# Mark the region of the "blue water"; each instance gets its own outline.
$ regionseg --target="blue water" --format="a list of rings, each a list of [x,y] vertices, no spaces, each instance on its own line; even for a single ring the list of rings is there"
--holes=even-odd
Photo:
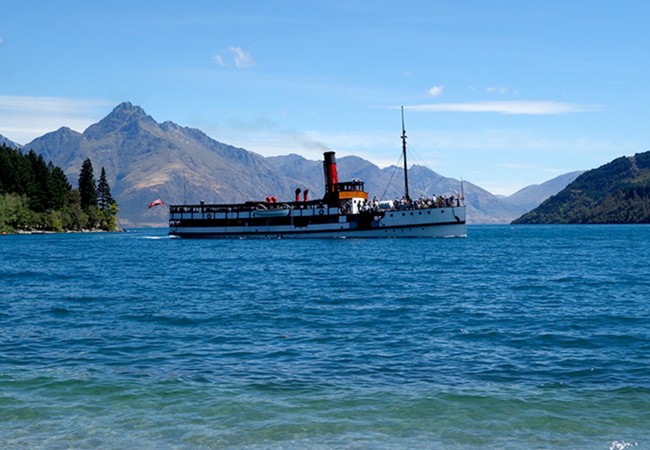
[[[487,448],[650,449],[650,226],[470,226],[467,239],[214,241],[169,239],[161,229],[120,233],[0,236],[0,448],[162,449],[217,448],[421,448],[444,449]]]

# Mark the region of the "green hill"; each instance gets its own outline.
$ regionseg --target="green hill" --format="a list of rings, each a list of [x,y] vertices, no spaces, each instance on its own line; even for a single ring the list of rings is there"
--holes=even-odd
[[[577,224],[650,223],[650,151],[631,156],[618,158],[598,168],[584,173],[556,195],[549,198],[538,207],[512,222],[514,224]]]

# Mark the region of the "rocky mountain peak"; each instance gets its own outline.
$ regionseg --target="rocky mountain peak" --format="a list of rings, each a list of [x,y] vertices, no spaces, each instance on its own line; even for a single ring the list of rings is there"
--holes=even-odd
[[[28,144],[27,144],[30,148],[35,146],[38,147],[42,147],[45,149],[59,145],[78,146],[78,142],[80,138],[81,134],[65,126],[54,131],[47,133],[42,136],[37,138]]]
[[[127,101],[128,102],[123,102],[117,105],[112,111],[105,119],[110,118],[122,120],[140,120],[150,118],[142,108]]]
[[[84,133],[84,138],[92,140],[111,133],[118,132],[126,127],[140,126],[146,124],[158,126],[154,119],[150,116],[140,107],[129,102],[123,102],[118,105],[105,117],[99,122],[89,127]]]
[[[73,136],[77,137],[81,134],[73,130],[68,127],[64,126],[53,132],[45,134],[47,135],[52,134],[57,134],[63,136]]]

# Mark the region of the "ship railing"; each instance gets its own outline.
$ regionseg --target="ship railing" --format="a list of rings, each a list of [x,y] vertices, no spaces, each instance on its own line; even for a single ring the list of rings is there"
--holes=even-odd
[[[401,199],[397,199],[393,201],[386,201],[378,202],[374,208],[381,211],[398,211],[407,210],[430,209],[440,208],[459,207],[466,206],[463,198],[459,196],[437,196],[430,198],[420,197],[419,199],[411,200]],[[372,202],[369,202],[372,209]]]
[[[340,210],[342,214],[358,214],[378,212],[389,212],[441,208],[445,208],[464,207],[464,202],[461,197],[447,196],[441,196],[429,198],[422,197],[414,200],[399,199],[379,201],[375,199],[371,200],[358,200],[349,200],[341,201],[340,206]]]
[[[188,213],[193,213],[197,214],[208,213],[239,212],[253,211],[260,209],[265,209],[269,210],[286,208],[297,209],[321,209],[327,206],[322,200],[314,200],[295,202],[268,202],[263,200],[261,201],[251,201],[243,203],[231,204],[192,204],[170,205],[169,210],[171,214]]]

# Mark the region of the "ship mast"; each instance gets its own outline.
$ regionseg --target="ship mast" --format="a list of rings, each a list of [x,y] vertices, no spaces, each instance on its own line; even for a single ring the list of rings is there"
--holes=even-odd
[[[405,130],[404,121],[404,108],[402,105],[401,109],[402,121],[402,135],[401,137],[402,141],[403,153],[404,167],[405,197],[406,201],[410,200],[408,182],[407,160],[406,149],[406,138],[407,138]]]

